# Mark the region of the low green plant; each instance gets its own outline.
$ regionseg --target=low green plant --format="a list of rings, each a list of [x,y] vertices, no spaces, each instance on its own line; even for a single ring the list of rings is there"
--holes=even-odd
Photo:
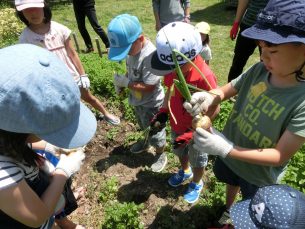
[[[112,228],[121,229],[140,229],[144,228],[143,224],[140,222],[139,215],[140,211],[142,211],[144,207],[143,204],[137,205],[133,202],[129,203],[124,202],[124,203],[113,202],[113,203],[105,207],[105,216],[102,227],[104,229],[114,229]]]
[[[120,128],[118,127],[113,127],[115,128],[111,128],[108,132],[107,130],[106,137],[107,139],[111,141],[115,139],[120,130]]]
[[[15,10],[11,8],[4,8],[0,10],[0,48],[11,45],[17,42],[20,35],[24,27],[24,26],[21,21],[17,18],[15,14]]]
[[[124,145],[124,146],[128,146],[131,142],[133,142],[137,141],[141,139],[145,139],[143,137],[143,132],[141,131],[136,131],[138,132],[133,132],[127,133],[125,138]]]
[[[222,131],[230,114],[233,107],[234,103],[228,100],[227,101],[223,101],[220,105],[220,112],[215,119],[214,121],[213,119],[213,128],[214,126],[217,130]]]
[[[287,184],[299,190],[304,193],[305,193],[305,169],[304,171],[305,165],[305,146],[304,146],[293,156],[288,165],[288,167],[282,182]]]
[[[104,182],[100,192],[99,199],[101,201],[104,203],[107,203],[108,201],[116,199],[118,190],[118,178],[114,176],[108,179]]]

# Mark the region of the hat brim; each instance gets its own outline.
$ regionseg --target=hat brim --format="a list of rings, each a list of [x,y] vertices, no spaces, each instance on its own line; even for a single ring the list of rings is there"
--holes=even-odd
[[[291,32],[285,31],[280,31],[279,29],[267,27],[256,24],[256,25],[253,26],[247,29],[242,32],[242,36],[252,39],[266,41],[273,44],[280,44],[294,42],[300,42],[305,44],[305,35],[302,36],[300,35],[291,34]]]
[[[67,126],[57,131],[50,134],[42,135],[36,135],[40,138],[50,143],[59,147],[66,148],[74,148],[81,147],[88,143],[91,140],[95,133],[97,126],[96,118],[93,114],[84,104],[80,103],[79,116],[75,115],[76,118]]]
[[[29,4],[24,4],[17,6],[16,7],[17,11],[21,11],[28,8],[42,8],[44,7],[44,3],[27,3]]]
[[[108,58],[112,61],[120,61],[126,58],[129,52],[132,45],[132,43],[127,46],[121,47],[110,47],[108,55]]]
[[[247,200],[238,202],[232,206],[232,207],[230,210],[230,216],[233,222],[234,228],[239,229],[246,228],[250,229],[254,229],[258,228],[256,226],[251,219],[249,212],[250,199]]]
[[[153,52],[145,58],[145,65],[150,71],[152,73],[156,75],[163,76],[168,74],[174,71],[175,69],[175,65],[169,65],[165,64],[159,60],[156,49],[154,52]]]

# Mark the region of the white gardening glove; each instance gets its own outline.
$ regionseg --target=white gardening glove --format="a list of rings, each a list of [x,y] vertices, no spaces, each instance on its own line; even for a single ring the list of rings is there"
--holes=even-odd
[[[79,170],[84,158],[85,158],[85,154],[84,154],[83,150],[78,150],[78,151],[71,153],[68,156],[64,154],[61,154],[60,159],[56,167],[56,170],[59,169],[63,170],[66,174],[68,178],[73,174]]]
[[[194,134],[193,135],[194,144],[193,146],[196,150],[205,152],[206,153],[210,155],[215,155],[220,156],[224,159],[233,148],[233,143],[227,139],[224,135],[215,129],[211,127],[211,133],[201,128],[196,128],[196,130]]]
[[[203,91],[204,92],[197,92],[192,95],[190,102],[184,102],[183,106],[187,111],[189,113],[194,117],[199,114],[207,111],[210,105],[212,105],[213,102],[215,98],[214,96],[207,92]]]
[[[77,82],[77,85],[80,87],[88,90],[90,87],[90,81],[87,74],[83,74],[85,75],[80,75],[80,76]]]
[[[44,150],[51,153],[56,156],[59,156],[61,154],[69,154],[69,153],[81,150],[84,151],[86,146],[86,145],[82,147],[70,149],[63,148],[53,145],[49,143],[46,143],[45,149]]]
[[[127,88],[130,81],[126,76],[122,75],[114,74],[114,85],[119,86],[117,87],[122,88],[126,87]]]

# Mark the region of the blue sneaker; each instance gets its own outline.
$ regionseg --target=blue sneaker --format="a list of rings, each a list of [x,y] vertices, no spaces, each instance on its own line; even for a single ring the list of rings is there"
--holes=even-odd
[[[177,173],[170,177],[168,181],[168,184],[173,187],[176,187],[182,184],[185,180],[190,179],[193,177],[193,173],[191,169],[190,173],[185,173],[184,170],[180,169]]]
[[[204,184],[203,185],[202,179],[199,184],[194,183],[196,182],[191,182],[189,185],[187,190],[184,196],[184,200],[189,203],[194,203],[198,200]]]

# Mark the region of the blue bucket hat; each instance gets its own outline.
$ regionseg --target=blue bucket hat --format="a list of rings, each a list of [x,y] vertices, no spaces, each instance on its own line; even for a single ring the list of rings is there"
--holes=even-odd
[[[108,54],[108,58],[113,61],[120,61],[126,58],[133,43],[142,33],[142,28],[140,23],[137,17],[127,14],[121,14],[112,19],[108,26],[108,37],[110,44],[110,49]]]
[[[230,215],[232,219],[234,227],[238,229],[246,228],[250,229],[259,228],[275,228],[280,229],[285,228],[298,229],[305,228],[305,195],[302,193],[286,185],[272,185],[259,188],[252,199],[239,202],[233,205],[230,211]]]
[[[1,49],[0,50],[0,129],[12,132],[33,134],[46,141],[57,146],[65,148],[75,148],[85,145],[94,135],[96,128],[96,121],[95,117],[92,113],[85,105],[80,102],[80,91],[67,68],[57,56],[45,49],[29,44],[20,44]]]
[[[243,31],[242,34],[244,36],[253,39],[266,41],[274,44],[278,44],[294,42],[300,42],[305,44],[305,0],[270,0],[264,9],[258,14],[256,23],[251,27]]]

